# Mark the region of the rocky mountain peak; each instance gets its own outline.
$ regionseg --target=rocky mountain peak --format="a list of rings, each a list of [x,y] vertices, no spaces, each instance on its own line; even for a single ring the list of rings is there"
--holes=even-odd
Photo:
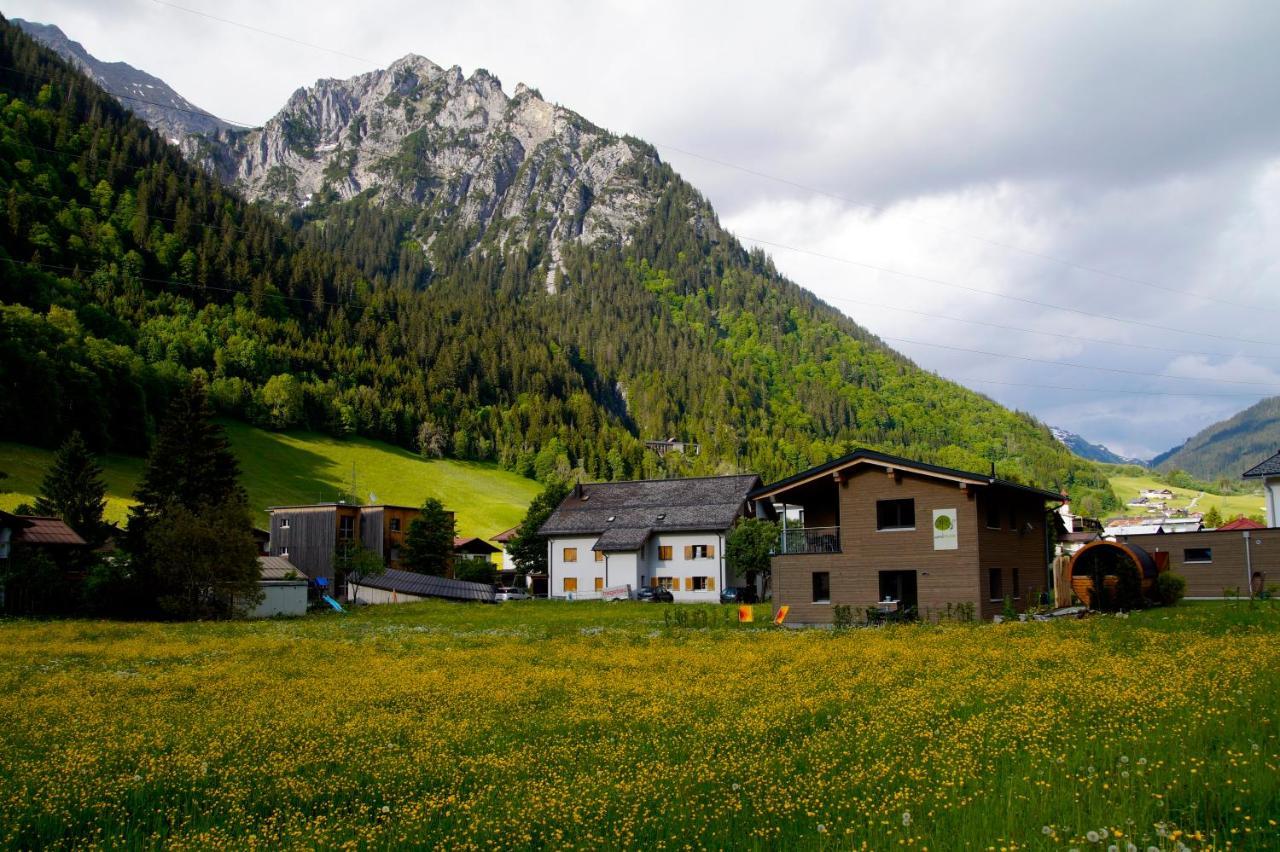
[[[537,91],[521,83],[508,98],[498,77],[480,68],[467,77],[458,65],[445,69],[425,57],[409,53],[384,68],[346,79],[324,79],[296,91],[278,114],[258,130],[204,134],[187,140],[187,152],[252,199],[301,208],[320,202],[343,201],[374,189],[373,203],[413,209],[418,238],[429,254],[434,236],[445,228],[470,232],[476,245],[487,240],[498,247],[538,239],[545,241],[548,281],[552,281],[563,244],[568,240],[626,242],[635,225],[652,209],[653,195],[638,178],[638,163],[657,163],[653,151],[605,132],[575,113],[546,102]]]

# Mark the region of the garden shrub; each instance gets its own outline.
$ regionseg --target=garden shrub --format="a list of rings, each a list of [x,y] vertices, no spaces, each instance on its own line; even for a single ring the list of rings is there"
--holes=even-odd
[[[1160,603],[1165,606],[1175,605],[1185,595],[1186,579],[1180,575],[1170,572],[1163,572],[1158,577],[1156,583],[1156,596]]]

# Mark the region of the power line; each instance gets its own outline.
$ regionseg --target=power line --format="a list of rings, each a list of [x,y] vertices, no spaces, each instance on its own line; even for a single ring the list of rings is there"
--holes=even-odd
[[[1007,353],[1001,353],[899,337],[882,336],[883,339],[911,345],[918,345],[974,354],[1025,361],[1075,369],[1083,369],[1152,378],[1171,379],[1190,381],[1206,381],[1264,387],[1280,394],[1280,387],[1273,383],[1226,379],[1213,379],[1201,377],[1149,372],[1052,360]]]
[[[1196,377],[1178,376],[1096,367],[969,349],[900,338],[887,337],[883,339],[896,340],[906,343],[933,346],[1001,358],[1040,362],[1056,366],[1117,372],[1154,378],[1174,379],[1188,381],[1207,381]],[[138,276],[138,280],[150,283],[243,295],[251,295],[248,291],[237,288],[142,276]],[[1257,398],[1260,393],[1203,393],[1097,389],[1101,393],[1131,393],[1145,395],[1191,397],[1240,397]],[[268,298],[276,298],[313,305],[340,308],[363,307],[349,300],[333,300],[291,296],[277,291]],[[23,261],[11,258],[0,258],[11,264],[74,272],[76,267],[33,261]],[[973,381],[1050,389],[1087,391],[1091,389],[1038,384],[1024,384],[975,379]],[[362,306],[396,318],[398,312],[394,305],[373,306]],[[1242,384],[1255,384],[1243,382],[1232,382]]]
[[[969,286],[929,276],[905,272],[878,265],[835,256],[742,234],[741,239],[782,250],[808,255],[902,277],[910,278],[980,294],[988,295],[1032,305],[1074,313],[1095,319],[1103,319],[1157,330],[1207,338],[1280,347],[1280,343],[1184,329],[1124,318],[1114,315],[1092,312],[1042,301]],[[127,98],[159,107],[183,111],[205,116],[210,114],[197,110],[186,110],[131,96],[120,95],[109,90],[103,89],[109,95]],[[9,69],[25,73],[19,69]]]
[[[156,4],[244,29],[302,46],[318,50],[369,64],[378,64],[369,59],[304,41],[282,34],[180,5],[164,0],[152,0]]]
[[[1055,263],[1084,272],[1107,277],[1170,293],[1202,299],[1236,307],[1255,308],[1260,306],[1249,305],[1194,291],[1178,289],[1133,276],[1104,269],[988,237],[926,218],[908,215],[903,217],[928,226],[951,232],[983,243]],[[886,208],[740,165],[663,142],[650,142],[654,145],[727,168],[832,199],[879,214],[883,213]],[[152,0],[154,3],[314,49],[375,65],[375,61],[323,46],[303,41],[284,34],[249,25],[163,0]]]
[[[1115,394],[1190,398],[1213,398],[1224,397],[1257,399],[1260,394],[1228,393],[1199,393],[1129,389],[1090,388],[1036,383],[1026,383],[974,378],[968,378],[963,381],[986,384],[1046,390],[1071,391],[1095,394]],[[961,384],[961,380],[952,380],[957,384]]]
[[[920,316],[1010,331],[1014,331],[1062,339],[1103,345],[1133,348],[1173,354],[1223,358],[1246,357],[1264,360],[1280,360],[1280,356],[1270,356],[1247,353],[1238,353],[1199,351],[1157,346],[1126,341],[1116,341],[998,323],[924,311],[881,303],[836,296],[820,296],[823,300],[839,302],[912,314]]]
[[[1178,295],[1191,297],[1235,307],[1257,309],[1262,306],[1246,304],[1199,292],[1174,288],[1124,274],[1110,271],[979,235],[939,222],[907,214],[900,214],[906,219],[984,243],[1052,262],[1080,271],[1103,276]],[[828,198],[881,215],[889,209],[885,206],[861,202],[843,195],[820,189],[712,157],[700,154],[666,143],[652,142],[657,146],[747,174]]]
[[[1253,339],[1171,327],[1112,315],[1085,311],[1080,309],[974,287],[920,274],[903,272],[886,267],[796,247],[742,234],[741,239],[779,249],[807,255],[901,277],[914,279],[975,293],[993,296],[1022,303],[1074,313],[1091,318],[1135,325],[1156,330],[1209,338],[1271,346],[1280,346],[1278,342]]]

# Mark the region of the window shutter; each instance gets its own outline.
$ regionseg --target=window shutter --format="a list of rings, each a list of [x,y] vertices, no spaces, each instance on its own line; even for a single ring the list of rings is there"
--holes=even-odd
[[[691,577],[684,577],[684,591],[691,591],[693,587],[693,581]]]
[[[691,560],[693,557],[693,547],[690,545],[684,545],[684,558],[687,560]]]
[[[650,583],[651,588],[658,588],[658,578],[655,576],[651,578]]]
[[[708,591],[715,591],[715,577],[708,577],[706,587]]]
[[[715,554],[715,550],[714,545],[707,545],[706,552],[707,558],[714,558]]]

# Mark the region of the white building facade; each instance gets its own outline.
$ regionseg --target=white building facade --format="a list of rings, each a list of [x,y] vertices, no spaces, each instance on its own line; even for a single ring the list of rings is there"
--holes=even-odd
[[[676,602],[717,602],[723,589],[744,584],[729,571],[725,558],[726,537],[734,522],[748,515],[747,495],[761,482],[753,475],[593,484],[577,486],[541,528],[548,547],[548,595],[556,599],[587,600],[621,595],[623,588],[632,596],[640,587],[670,590]]]

